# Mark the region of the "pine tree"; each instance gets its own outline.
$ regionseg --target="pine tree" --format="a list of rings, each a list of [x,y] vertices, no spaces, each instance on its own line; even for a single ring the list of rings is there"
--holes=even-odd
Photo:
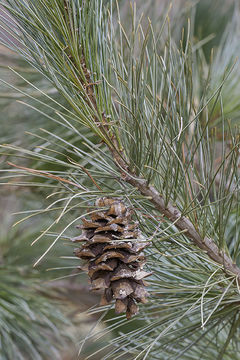
[[[46,113],[50,107],[56,110],[52,118],[58,124],[52,132],[40,129],[34,136],[40,142],[37,146],[33,143],[26,149],[12,144],[3,146],[6,152],[35,160],[33,168],[12,163],[18,176],[27,174],[39,178],[39,187],[45,183],[52,192],[47,208],[56,208],[56,219],[43,233],[56,235],[48,249],[40,256],[35,265],[41,261],[60,238],[73,231],[74,225],[83,220],[88,251],[96,229],[101,223],[91,223],[91,237],[86,228],[88,222],[83,218],[109,210],[105,203],[98,207],[99,199],[108,198],[131,209],[146,242],[152,243],[145,250],[147,272],[153,273],[148,279],[149,302],[140,305],[139,314],[127,320],[121,315],[108,318],[112,303],[91,309],[89,313],[100,312],[108,325],[106,332],[113,331],[114,337],[105,344],[106,354],[94,350],[88,358],[95,355],[105,359],[184,359],[238,359],[239,309],[239,120],[238,80],[239,70],[233,58],[239,53],[238,37],[239,21],[234,12],[232,20],[226,28],[220,40],[215,55],[205,46],[212,37],[197,40],[197,34],[190,22],[185,23],[178,13],[173,16],[167,6],[161,19],[152,20],[140,15],[136,4],[130,7],[124,21],[121,6],[116,1],[78,0],[37,0],[33,2],[12,0],[6,0],[3,6],[13,19],[14,27],[6,19],[3,26],[17,41],[11,48],[19,51],[26,61],[47,79],[57,90],[63,101],[58,102],[41,89],[41,93],[50,103],[45,103]],[[57,235],[52,229],[66,218],[70,220]],[[105,332],[101,331],[83,338],[81,350],[87,339],[103,337]],[[172,28],[169,16],[173,24],[185,25],[180,39],[177,31]],[[37,97],[34,105],[38,109],[39,103]],[[112,239],[113,232],[104,234]],[[125,303],[125,308],[133,314]]]

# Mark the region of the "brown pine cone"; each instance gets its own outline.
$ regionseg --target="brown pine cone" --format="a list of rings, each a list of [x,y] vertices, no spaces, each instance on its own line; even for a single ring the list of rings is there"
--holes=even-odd
[[[122,202],[109,198],[102,198],[96,201],[96,207],[101,209],[93,212],[90,216],[91,220],[83,219],[83,224],[76,227],[82,229],[82,235],[71,240],[75,242],[85,242],[80,248],[75,249],[75,255],[81,259],[86,260],[86,264],[81,268],[88,271],[93,290],[105,289],[101,301],[101,305],[109,304],[115,298],[115,312],[118,314],[125,312],[128,319],[139,312],[136,302],[147,303],[148,292],[144,289],[146,284],[143,279],[152,274],[142,270],[146,260],[142,250],[150,244],[144,240],[138,227],[138,224],[131,222],[132,213],[125,206]]]

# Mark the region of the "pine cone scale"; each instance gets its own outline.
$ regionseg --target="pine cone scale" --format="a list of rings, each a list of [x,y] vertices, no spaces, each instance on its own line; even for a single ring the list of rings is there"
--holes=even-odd
[[[102,198],[96,201],[96,207],[100,207],[100,209],[90,214],[90,220],[83,218],[83,224],[76,227],[82,229],[81,235],[72,239],[73,242],[84,242],[80,248],[75,249],[75,255],[87,262],[86,266],[81,268],[86,269],[91,282],[91,290],[104,290],[100,304],[105,306],[115,299],[115,312],[118,314],[125,312],[128,319],[138,313],[138,307],[136,303],[143,303],[147,302],[148,293],[144,288],[146,284],[143,279],[152,274],[143,270],[146,260],[143,251],[150,243],[142,240],[143,239],[137,223],[131,222],[132,212],[121,202],[117,200],[108,198]]]

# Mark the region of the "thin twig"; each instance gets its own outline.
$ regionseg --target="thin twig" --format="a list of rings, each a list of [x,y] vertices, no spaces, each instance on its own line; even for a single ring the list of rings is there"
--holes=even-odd
[[[8,162],[8,165],[12,166],[19,169],[24,170],[29,173],[35,174],[40,176],[41,175],[48,178],[52,179],[72,185],[82,189],[82,186],[78,184],[63,178],[52,174],[48,172],[34,169],[29,168],[13,164],[14,163]]]

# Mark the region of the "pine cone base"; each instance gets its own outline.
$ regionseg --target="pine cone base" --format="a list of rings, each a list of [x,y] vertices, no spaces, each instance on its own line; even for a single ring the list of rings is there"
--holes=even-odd
[[[87,271],[91,282],[91,290],[104,290],[101,300],[100,305],[108,305],[115,299],[115,310],[116,314],[126,313],[126,317],[129,319],[139,311],[137,303],[146,303],[148,294],[145,288],[146,283],[143,279],[152,274],[143,270],[146,260],[143,251],[149,244],[143,238],[136,222],[132,222],[132,212],[120,201],[109,198],[102,198],[96,201],[96,206],[97,210],[90,215],[90,220],[83,219],[83,224],[76,227],[82,229],[81,235],[73,239],[74,242],[83,242],[82,246],[74,251],[76,256],[86,261],[86,265],[81,268]]]

